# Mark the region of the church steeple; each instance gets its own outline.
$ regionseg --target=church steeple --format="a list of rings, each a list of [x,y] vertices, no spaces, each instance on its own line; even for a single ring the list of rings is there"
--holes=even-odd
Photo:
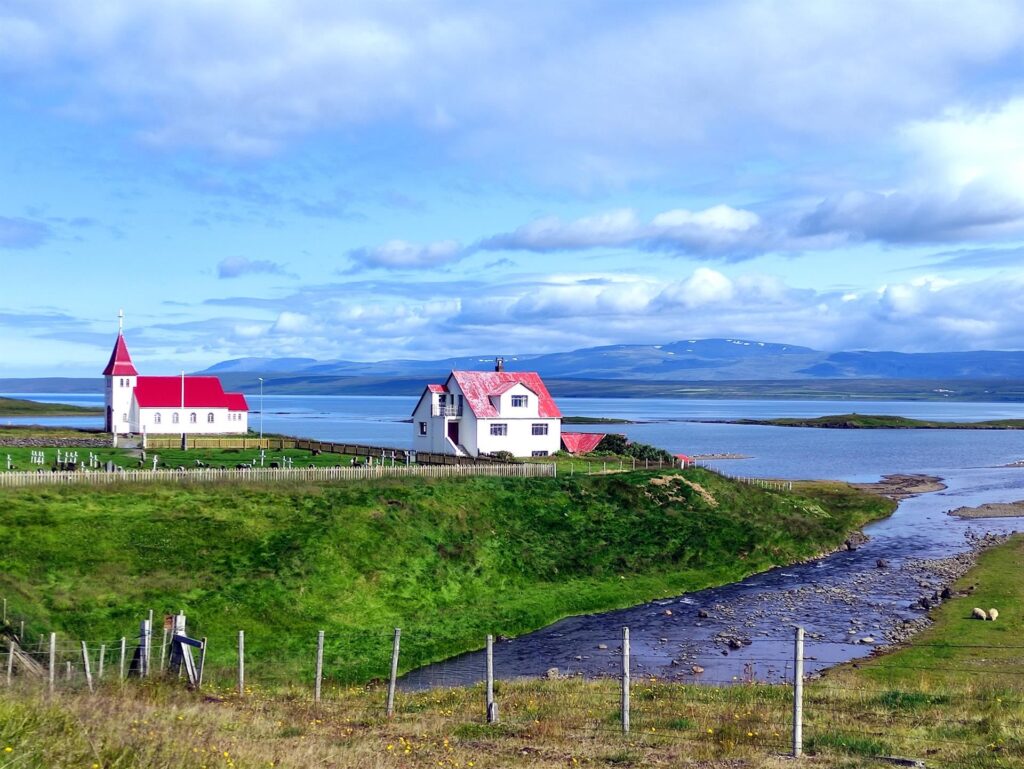
[[[133,432],[131,421],[133,393],[137,383],[138,373],[131,359],[123,334],[123,310],[119,314],[119,326],[117,339],[107,365],[103,371],[105,382],[105,402],[106,410],[105,429],[114,434]]]
[[[137,376],[138,372],[134,366],[123,336],[123,309],[119,314],[119,331],[117,339],[106,368],[102,372],[102,376]]]

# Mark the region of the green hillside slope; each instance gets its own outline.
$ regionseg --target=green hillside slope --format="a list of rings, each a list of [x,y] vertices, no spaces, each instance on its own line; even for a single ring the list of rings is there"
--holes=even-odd
[[[485,633],[514,635],[570,614],[608,609],[728,581],[773,565],[809,557],[837,546],[850,530],[892,511],[891,502],[836,484],[803,485],[800,492],[777,492],[735,483],[701,468],[671,473],[635,473],[550,479],[393,480],[325,486],[42,488],[4,492],[0,499],[0,593],[10,599],[10,612],[30,617],[27,637],[54,629],[97,644],[133,633],[146,610],[187,612],[192,634],[210,636],[211,671],[230,663],[236,630],[245,629],[250,668],[287,679],[308,672],[316,630],[327,630],[327,674],[338,679],[363,680],[386,672],[392,626],[403,627],[403,668],[480,646]]]

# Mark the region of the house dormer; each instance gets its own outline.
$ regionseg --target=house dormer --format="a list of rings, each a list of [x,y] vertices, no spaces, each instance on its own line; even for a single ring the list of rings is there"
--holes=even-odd
[[[521,382],[508,382],[497,389],[489,395],[489,401],[500,417],[517,418],[536,418],[539,414],[539,397],[537,393]]]

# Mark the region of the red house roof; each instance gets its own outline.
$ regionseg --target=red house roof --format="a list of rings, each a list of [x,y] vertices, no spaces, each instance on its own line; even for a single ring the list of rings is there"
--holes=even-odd
[[[101,374],[104,376],[137,376],[138,373],[133,364],[124,339],[123,335],[119,334],[107,365]]]
[[[605,436],[606,435],[601,433],[561,432],[561,440],[565,450],[572,454],[585,454],[594,451]]]
[[[226,408],[232,411],[247,411],[248,407],[244,395],[240,393],[224,393],[219,377],[211,376],[139,376],[134,392],[135,398],[141,408]]]
[[[456,380],[471,410],[477,418],[496,418],[500,415],[488,398],[507,390],[510,386],[521,383],[538,396],[538,414],[540,418],[561,418],[561,413],[537,372],[493,372],[453,371],[449,377]]]

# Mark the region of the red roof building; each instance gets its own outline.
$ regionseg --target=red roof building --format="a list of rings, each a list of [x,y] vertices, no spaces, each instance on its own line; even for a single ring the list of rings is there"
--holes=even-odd
[[[495,371],[452,371],[444,384],[427,384],[413,412],[414,448],[418,451],[473,456],[506,452],[516,456],[548,456],[560,450],[561,413],[540,376],[535,372],[504,372],[500,359]]]
[[[139,376],[130,356],[123,334],[119,332],[115,345],[103,374],[106,380],[106,429],[116,434],[199,434],[244,433],[248,431],[248,405],[243,393],[225,393],[218,377],[210,376]]]
[[[602,433],[562,432],[561,437],[562,445],[565,451],[575,455],[590,453],[596,450],[601,441],[606,435]]]

